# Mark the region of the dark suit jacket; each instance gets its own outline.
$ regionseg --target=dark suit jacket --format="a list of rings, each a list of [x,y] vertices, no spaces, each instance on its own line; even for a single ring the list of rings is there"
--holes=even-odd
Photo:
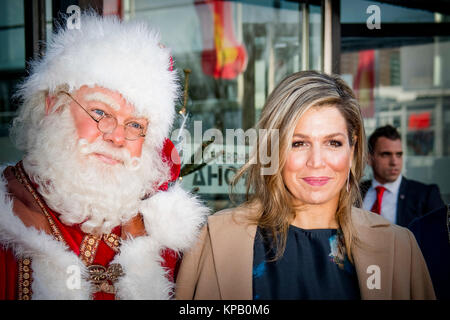
[[[416,219],[410,224],[409,228],[413,233],[417,241],[425,259],[433,284],[437,298],[441,300],[450,300],[450,241],[447,227],[448,209],[450,213],[450,207],[444,206],[422,217]]]
[[[433,210],[444,206],[444,202],[441,198],[439,189],[436,184],[427,185],[413,180],[407,179],[403,176],[400,186],[398,197],[396,220],[396,224],[407,228],[411,222],[416,218],[425,215]],[[361,195],[363,199],[371,186],[371,180],[367,180],[360,183]]]

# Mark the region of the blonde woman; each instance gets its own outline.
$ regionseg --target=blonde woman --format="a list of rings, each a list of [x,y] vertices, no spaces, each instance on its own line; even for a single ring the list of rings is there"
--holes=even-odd
[[[265,166],[253,158],[237,173],[236,180],[245,177],[247,182],[247,202],[237,208],[225,210],[209,217],[196,247],[183,258],[176,283],[176,298],[181,299],[434,299],[435,295],[424,259],[411,232],[406,229],[390,223],[380,216],[353,206],[361,203],[358,183],[363,173],[365,163],[366,145],[363,122],[359,106],[352,91],[339,77],[310,71],[295,73],[284,79],[269,96],[257,125],[258,129],[278,130],[278,141],[267,134],[266,139],[260,140],[257,150],[267,150],[276,145],[279,151],[271,155],[278,168],[273,174],[263,174]]]

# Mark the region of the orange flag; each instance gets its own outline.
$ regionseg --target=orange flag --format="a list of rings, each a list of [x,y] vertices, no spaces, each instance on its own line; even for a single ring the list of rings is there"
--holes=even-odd
[[[360,104],[363,117],[374,117],[374,98],[375,76],[375,71],[374,67],[375,59],[374,50],[359,51],[359,58],[358,67],[353,86],[356,96]]]
[[[196,1],[196,8],[202,27],[203,48],[202,55],[202,68],[204,73],[215,78],[230,79],[234,79],[245,70],[247,61],[247,54],[244,46],[237,41],[236,38],[233,24],[232,3],[225,1],[220,1],[206,0],[206,1]]]

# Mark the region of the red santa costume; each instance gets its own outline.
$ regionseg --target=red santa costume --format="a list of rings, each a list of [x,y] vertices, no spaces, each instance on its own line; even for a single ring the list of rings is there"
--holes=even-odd
[[[0,299],[168,299],[172,298],[177,260],[181,253],[193,245],[209,211],[197,199],[182,189],[177,183],[180,167],[174,146],[167,138],[175,114],[174,103],[178,93],[177,81],[168,49],[160,45],[159,35],[142,22],[122,22],[114,17],[99,17],[94,14],[82,15],[81,29],[61,29],[48,44],[45,58],[33,63],[30,75],[21,86],[19,93],[23,103],[14,124],[16,145],[25,152],[24,160],[15,165],[1,168],[0,187]],[[89,194],[89,183],[63,195],[59,198],[52,198],[47,189],[48,185],[53,169],[53,161],[64,163],[65,153],[76,145],[64,146],[55,152],[53,144],[35,136],[46,121],[45,97],[60,90],[61,86],[71,93],[83,86],[97,86],[119,92],[128,102],[133,104],[138,115],[150,119],[143,147],[142,165],[150,164],[136,175],[147,176],[147,172],[156,171],[160,162],[165,174],[153,175],[145,189],[134,207],[137,212],[104,220],[111,224],[100,234],[87,232],[84,223],[95,216],[95,201],[88,202],[72,211],[61,204]],[[139,213],[142,217],[146,235],[128,238],[122,234],[122,225]],[[25,224],[16,213],[33,215],[50,226],[51,234]],[[77,168],[66,168],[77,184]],[[56,125],[50,141],[58,141],[58,129]],[[109,186],[126,192],[126,186]],[[55,190],[66,187],[60,184],[54,186]],[[64,122],[55,116],[56,124]],[[154,178],[166,177],[163,181]],[[153,162],[144,162],[150,158]]]

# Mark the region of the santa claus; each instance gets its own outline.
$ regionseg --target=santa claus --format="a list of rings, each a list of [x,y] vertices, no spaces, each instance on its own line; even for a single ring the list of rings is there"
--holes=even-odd
[[[192,246],[208,212],[207,208],[181,188],[177,182],[180,166],[175,148],[167,137],[175,115],[174,104],[178,94],[177,80],[169,50],[161,45],[158,33],[141,22],[123,22],[114,17],[100,17],[92,13],[82,15],[79,29],[61,28],[48,43],[45,57],[33,63],[30,73],[17,92],[22,104],[10,132],[18,148],[24,151],[23,161],[1,169],[0,196],[0,299],[168,299],[172,297],[177,260],[182,252]]]

